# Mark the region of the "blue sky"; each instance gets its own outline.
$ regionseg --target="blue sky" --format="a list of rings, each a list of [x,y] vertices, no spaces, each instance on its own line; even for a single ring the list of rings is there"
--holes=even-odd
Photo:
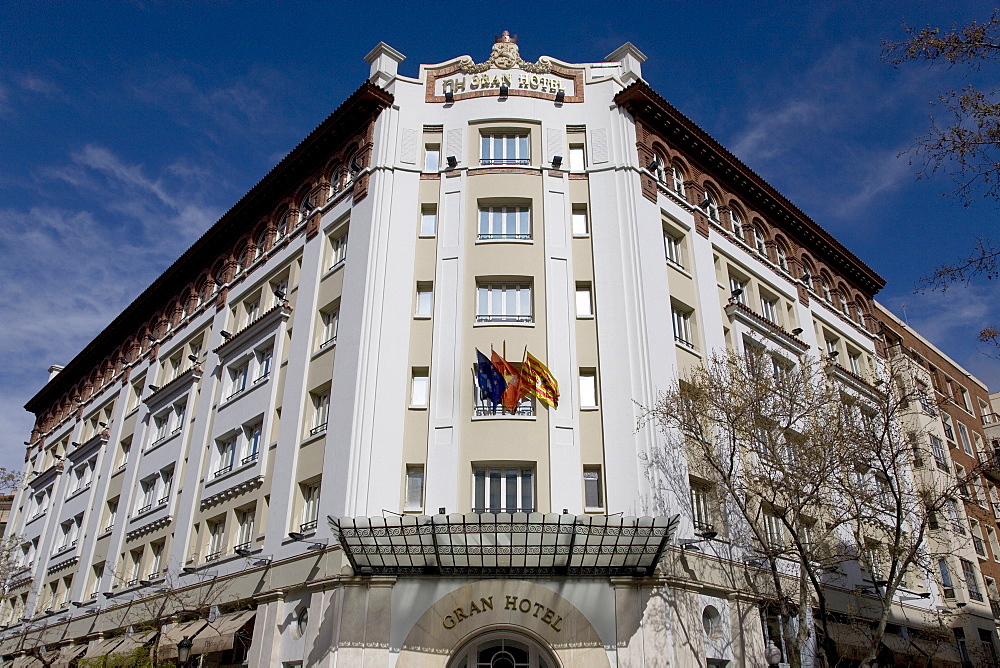
[[[968,207],[941,195],[952,188],[944,176],[916,181],[917,166],[898,156],[926,129],[936,92],[972,81],[997,81],[995,66],[973,73],[915,64],[895,69],[879,60],[881,40],[903,37],[901,24],[947,26],[989,17],[990,4],[953,2],[583,2],[563,3],[377,2],[10,2],[0,10],[0,282],[0,466],[20,468],[32,418],[21,407],[45,382],[48,365],[66,362],[284,155],[366,78],[369,69],[362,57],[381,40],[407,55],[400,73],[415,76],[419,62],[434,63],[465,53],[483,61],[501,30],[517,34],[524,59],[547,55],[574,62],[598,61],[628,40],[650,57],[642,72],[649,83],[844,243],[889,281],[879,298],[942,349],[994,388],[1000,388],[1000,364],[973,341],[980,325],[1000,322],[999,286],[985,282],[940,293],[914,294],[915,282],[940,263],[960,259],[980,234],[999,236],[996,202],[978,201]]]

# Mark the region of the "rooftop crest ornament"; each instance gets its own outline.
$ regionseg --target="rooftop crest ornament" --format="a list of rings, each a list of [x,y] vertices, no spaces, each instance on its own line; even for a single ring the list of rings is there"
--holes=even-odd
[[[490,57],[485,62],[477,64],[469,57],[464,58],[459,62],[460,71],[469,74],[481,73],[493,68],[502,70],[517,69],[536,74],[546,74],[551,72],[551,63],[546,59],[540,58],[538,62],[533,64],[522,60],[519,54],[516,35],[512,36],[505,29],[499,37],[495,37],[495,42]]]

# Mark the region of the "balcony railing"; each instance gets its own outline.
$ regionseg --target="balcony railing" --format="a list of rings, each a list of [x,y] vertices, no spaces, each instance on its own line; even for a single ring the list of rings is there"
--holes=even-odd
[[[268,379],[271,372],[267,372],[257,377],[254,381],[254,385],[255,385]]]
[[[485,233],[478,233],[478,240],[531,240],[533,236],[529,233],[499,233],[495,234]]]
[[[504,409],[499,405],[495,413],[490,406],[475,405],[474,410],[475,417],[494,416],[500,417],[505,416],[516,416],[529,417],[535,415],[534,405],[530,403],[517,405],[516,411],[512,414]]]
[[[152,508],[152,503],[149,503],[139,508],[135,513],[135,515],[139,515],[144,513],[148,511]]]
[[[504,315],[476,314],[476,322],[481,323],[529,323],[533,322],[533,316],[529,315]]]
[[[250,540],[237,544],[233,549],[234,554],[244,550],[250,550],[252,543]]]
[[[300,532],[305,532],[317,529],[318,520],[314,519],[300,524]]]
[[[994,412],[985,414],[982,417],[982,422],[984,425],[988,425],[1000,423],[1000,414]]]
[[[165,505],[169,500],[169,495],[162,497],[157,501],[157,505]]]
[[[140,580],[138,577],[130,579],[126,583],[126,587],[131,587],[135,586],[139,584]]]
[[[222,550],[217,551],[208,553],[205,557],[205,562],[209,562],[211,561],[218,560],[222,554]]]
[[[319,349],[321,350],[333,345],[337,342],[337,337],[333,336],[320,344]]]
[[[114,523],[110,523],[112,524],[107,525],[102,533],[106,533],[112,531],[114,527]]]
[[[473,513],[509,514],[514,513],[531,513],[536,511],[532,506],[528,508],[501,508],[497,509],[491,508],[473,508]]]
[[[481,158],[480,163],[482,166],[501,165],[519,165],[526,166],[530,164],[529,158]]]
[[[220,468],[213,473],[214,477],[219,477],[226,474],[230,472],[233,468],[232,464],[225,466]]]
[[[309,431],[310,436],[313,436],[323,432],[327,429],[327,423],[325,422],[313,428]]]
[[[241,465],[245,465],[257,460],[259,456],[259,452],[254,452],[249,455],[245,457],[241,460]]]

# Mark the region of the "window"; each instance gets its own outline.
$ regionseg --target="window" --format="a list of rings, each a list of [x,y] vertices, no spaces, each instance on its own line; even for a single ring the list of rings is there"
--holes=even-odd
[[[983,654],[985,657],[988,665],[995,666],[1000,662],[1000,657],[998,657],[997,651],[993,641],[992,632],[988,629],[979,628],[978,633],[983,649]]]
[[[154,428],[153,443],[155,443],[166,437],[168,428],[169,416],[169,412],[165,411],[159,415],[153,417],[153,424]]]
[[[528,133],[501,133],[483,134],[481,138],[481,165],[529,165],[529,150]]]
[[[592,368],[581,368],[579,374],[580,396],[580,409],[597,408],[598,404],[596,377],[596,370]]]
[[[336,343],[339,324],[339,306],[332,306],[320,312],[321,322],[319,350],[325,348]]]
[[[731,299],[744,306],[748,306],[747,282],[730,274],[729,279],[729,285],[731,293]]]
[[[972,539],[974,549],[977,555],[982,559],[986,559],[987,555],[981,527],[979,522],[970,518],[970,532]]]
[[[107,502],[107,521],[103,529],[103,532],[108,532],[113,529],[117,515],[119,503],[119,496]]]
[[[179,433],[183,430],[186,414],[186,403],[187,399],[186,397],[180,402],[174,404],[173,409],[174,416],[173,417],[173,423],[174,427],[171,433]]]
[[[734,210],[730,210],[730,215],[732,231],[737,238],[741,240],[743,239],[743,225],[742,220],[738,212]]]
[[[667,262],[679,268],[684,269],[684,264],[683,249],[682,245],[683,241],[683,235],[677,235],[670,231],[664,230],[664,245]]]
[[[426,408],[428,404],[429,374],[427,367],[420,367],[412,369],[411,384],[410,408]]]
[[[760,301],[761,303],[761,313],[764,318],[772,323],[778,323],[778,300],[761,295]]]
[[[853,353],[849,351],[848,356],[850,371],[856,375],[862,375],[861,360],[860,353]]]
[[[692,508],[692,521],[695,532],[705,532],[714,530],[714,515],[712,495],[712,490],[710,486],[696,481],[690,481],[690,497]]]
[[[141,514],[151,509],[153,501],[157,477],[159,476],[155,475],[140,481],[140,493],[137,497],[135,515]]]
[[[262,422],[257,422],[244,428],[246,443],[245,455],[241,462],[243,464],[247,464],[255,460],[259,457],[262,433]]]
[[[247,550],[251,549],[254,533],[254,525],[256,506],[247,508],[236,511],[237,528],[236,544],[233,550]]]
[[[421,214],[420,231],[419,236],[424,237],[432,237],[436,235],[437,213],[437,209],[436,205],[424,205],[421,210]]]
[[[945,510],[950,522],[952,530],[956,533],[963,535],[966,533],[965,527],[962,521],[957,502],[953,499],[948,499],[944,506]]]
[[[150,544],[152,556],[148,579],[153,580],[157,579],[160,573],[162,566],[162,557],[165,546],[165,540],[161,540]]]
[[[865,565],[868,569],[870,578],[874,581],[883,580],[883,574],[881,564],[881,553],[879,545],[875,543],[865,545],[864,556],[867,563]]]
[[[980,602],[984,601],[979,581],[976,567],[972,562],[960,558],[960,562],[970,599]]]
[[[249,359],[235,365],[229,369],[230,383],[229,394],[227,399],[231,399],[241,392],[246,388],[247,380],[249,372]]]
[[[761,229],[755,226],[754,225],[753,230],[754,245],[757,253],[766,258],[767,256],[767,248],[765,235]]]
[[[987,525],[986,528],[987,539],[990,545],[991,552],[992,552],[994,561],[1000,561],[1000,542],[998,542],[997,533],[995,529]]]
[[[259,318],[261,311],[261,305],[259,293],[257,296],[245,302],[244,305],[245,318],[242,324],[244,327],[248,326]]]
[[[301,487],[303,495],[303,507],[302,522],[300,525],[300,531],[304,532],[316,529],[318,519],[320,492],[321,489],[319,481],[314,483],[304,484]]]
[[[526,206],[493,206],[491,207],[480,207],[479,214],[479,230],[478,239],[483,240],[524,240],[531,239],[530,218],[530,209]]]
[[[569,167],[570,171],[578,172],[586,170],[586,163],[585,148],[583,144],[569,144]]]
[[[959,422],[957,424],[961,443],[965,454],[974,455],[971,442],[967,428],[963,423]]]
[[[328,421],[330,398],[330,391],[328,389],[311,393],[313,409],[313,420],[310,435],[314,435],[322,432],[326,430]]]
[[[789,270],[788,268],[787,253],[784,247],[779,242],[775,246],[775,251],[778,265],[781,270],[787,273]]]
[[[781,548],[784,546],[785,542],[784,528],[780,518],[772,511],[763,511],[762,516],[766,536],[770,549]]]
[[[219,520],[211,521],[207,522],[209,533],[209,541],[206,552],[205,560],[206,562],[218,559],[222,554],[224,541],[225,527],[225,522],[223,518]]]
[[[675,193],[683,198],[685,194],[685,190],[684,186],[685,176],[680,167],[676,164],[671,164],[671,171],[672,189]]]
[[[126,586],[131,587],[137,585],[142,577],[141,570],[142,559],[144,550],[143,547],[135,550],[130,551],[130,559],[131,563]]]
[[[591,283],[577,283],[576,288],[576,314],[577,318],[592,318],[594,314]]]
[[[440,167],[440,144],[425,144],[424,163],[424,172],[438,172]]]
[[[431,282],[418,282],[416,288],[416,295],[415,318],[430,318],[432,315],[433,301],[433,287]]]
[[[424,483],[424,467],[421,465],[407,465],[406,470],[406,479],[404,511],[421,511],[423,507]]]
[[[575,204],[572,209],[572,233],[574,237],[585,237],[589,235],[589,226],[588,213],[586,205]]]
[[[691,312],[676,305],[672,307],[672,314],[673,332],[675,341],[689,347],[693,348],[691,325]]]
[[[348,231],[344,229],[331,235],[329,239],[330,251],[330,262],[329,266],[330,270],[336,268],[346,260],[346,255],[348,239]]]
[[[719,208],[717,199],[711,190],[706,190],[705,195],[704,206],[706,213],[710,219],[715,222],[719,222]]]
[[[530,468],[516,467],[492,467],[474,469],[474,505],[473,512],[490,513],[534,512],[534,496],[533,492],[534,470]]]
[[[267,379],[270,374],[273,356],[273,346],[269,346],[255,351],[257,372],[254,384],[259,383]]]
[[[217,443],[217,465],[213,476],[218,477],[227,473],[233,469],[236,453],[237,436],[233,435],[222,440]]]
[[[511,284],[499,283],[479,284],[477,291],[477,322],[483,323],[510,322],[528,323],[532,321],[531,298],[531,284],[515,283]]]
[[[949,470],[942,440],[938,437],[934,435],[930,435],[932,453],[937,467],[943,471],[948,472]]]
[[[603,497],[603,489],[601,475],[601,467],[597,466],[586,466],[583,471],[584,493],[585,506],[586,510],[598,510],[604,508]]]

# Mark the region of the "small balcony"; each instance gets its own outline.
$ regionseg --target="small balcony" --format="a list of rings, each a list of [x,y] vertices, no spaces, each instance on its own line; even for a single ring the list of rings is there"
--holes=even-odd
[[[258,459],[259,457],[259,452],[254,452],[249,455],[241,460],[241,465],[246,465]]]
[[[318,524],[318,519],[314,519],[301,523],[299,526],[299,531],[303,533],[315,530]]]

